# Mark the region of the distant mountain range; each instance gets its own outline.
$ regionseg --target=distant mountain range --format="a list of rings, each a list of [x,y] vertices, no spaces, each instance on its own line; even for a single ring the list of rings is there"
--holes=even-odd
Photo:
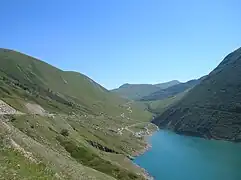
[[[141,98],[140,100],[142,101],[146,101],[161,100],[169,97],[174,96],[187,90],[195,86],[201,82],[201,81],[204,77],[201,78],[196,80],[191,80],[187,82],[183,83],[181,83],[168,87],[164,89],[161,89],[148,95]]]
[[[127,98],[133,100],[139,100],[146,96],[147,96],[162,89],[168,88],[175,85],[180,84],[180,82],[176,80],[175,80],[167,82],[156,84],[124,84],[118,88],[116,89],[110,90],[113,92],[125,98]]]
[[[206,77],[197,85],[186,94],[181,100],[158,117],[153,120],[154,123],[160,127],[171,129],[178,133],[216,139],[224,139],[239,142],[241,141],[241,47],[225,57],[223,61]]]
[[[201,80],[205,78],[206,76],[203,77],[198,79],[191,80],[184,83],[182,83],[176,80],[158,84],[125,84],[116,89],[115,89],[111,91],[114,92],[123,97],[131,100],[140,101],[151,101],[162,100],[166,98],[174,96],[187,90],[192,88],[201,82]]]

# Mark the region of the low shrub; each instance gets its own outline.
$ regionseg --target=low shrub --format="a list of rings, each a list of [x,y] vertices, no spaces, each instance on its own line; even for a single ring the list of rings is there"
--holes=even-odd
[[[127,170],[112,164],[108,161],[101,158],[96,154],[90,150],[89,150],[85,147],[79,146],[74,142],[62,136],[57,136],[57,139],[60,143],[66,150],[74,158],[79,162],[84,165],[92,168],[96,170],[104,173],[114,177],[121,180],[141,179],[141,177],[136,175],[137,174],[132,173]]]
[[[66,129],[62,129],[60,133],[62,135],[66,137],[69,136],[69,131]]]

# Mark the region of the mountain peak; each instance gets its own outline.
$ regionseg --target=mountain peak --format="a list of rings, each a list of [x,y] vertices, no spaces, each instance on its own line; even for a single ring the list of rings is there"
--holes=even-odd
[[[125,88],[131,85],[132,84],[126,83],[122,85],[118,88]]]

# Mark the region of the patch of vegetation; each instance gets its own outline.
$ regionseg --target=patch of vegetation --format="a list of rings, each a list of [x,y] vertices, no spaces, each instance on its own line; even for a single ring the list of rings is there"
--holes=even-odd
[[[34,180],[51,180],[55,179],[54,174],[46,165],[42,164],[43,163],[37,164],[29,162],[25,157],[24,157],[19,153],[11,149],[6,148],[1,145],[0,148],[0,179],[9,180],[17,179]]]
[[[12,114],[6,114],[4,115],[3,116],[3,117],[11,121],[12,122],[14,122],[16,119],[16,115]]]
[[[73,116],[57,115],[53,118],[29,115],[16,116],[16,120],[12,124],[24,133],[38,142],[50,148],[54,148],[62,154],[63,150],[60,145],[59,146],[55,137],[64,129],[67,129],[69,133],[69,137],[65,137],[70,141],[72,141],[78,144],[78,146],[85,147],[86,150],[91,152],[99,157],[101,155],[100,158],[106,161],[111,162],[110,166],[116,164],[116,158],[120,163],[117,168],[122,166],[128,168],[128,172],[130,172],[135,175],[135,173],[142,173],[129,162],[124,161],[125,155],[111,155],[110,153],[102,154],[98,154],[101,152],[98,149],[94,150],[87,144],[85,139],[89,139],[93,141],[97,142],[118,152],[120,151],[124,154],[129,154],[135,149],[137,150],[143,148],[144,144],[143,145],[134,138],[126,134],[120,137],[121,136],[114,135],[114,133],[106,135],[109,131],[108,129],[94,130],[96,129],[92,127],[98,127],[102,128],[108,126],[104,123],[116,125],[114,121],[111,123],[107,120],[102,117],[97,117],[93,116],[92,118],[89,117],[85,120],[83,116]],[[70,128],[74,126],[76,130]],[[122,157],[123,161],[118,158]],[[80,161],[77,162],[81,163]]]
[[[62,135],[67,137],[68,135],[69,137],[69,131],[66,129],[62,129],[60,133]]]
[[[166,110],[177,103],[187,94],[190,89],[187,90],[174,96],[169,97],[162,100],[150,101],[148,102],[147,106],[149,111],[155,114],[159,115],[161,114]]]
[[[118,179],[122,180],[141,179],[143,178],[139,176],[138,176],[131,172],[127,170],[112,164],[112,163],[101,158],[90,150],[82,146],[79,146],[74,142],[70,140],[63,136],[57,136],[57,139],[60,143],[70,154],[70,155],[82,164],[86,166],[90,167],[104,173],[112,176]]]

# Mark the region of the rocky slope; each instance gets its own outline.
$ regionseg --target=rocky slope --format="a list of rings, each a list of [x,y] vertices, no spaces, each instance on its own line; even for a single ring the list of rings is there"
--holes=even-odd
[[[160,127],[171,129],[178,133],[216,139],[224,139],[234,141],[241,141],[241,47],[225,57],[225,59],[220,63],[218,67],[211,72],[207,77],[202,80],[200,84],[196,86],[176,105],[166,111],[160,116],[154,119],[153,122]]]

